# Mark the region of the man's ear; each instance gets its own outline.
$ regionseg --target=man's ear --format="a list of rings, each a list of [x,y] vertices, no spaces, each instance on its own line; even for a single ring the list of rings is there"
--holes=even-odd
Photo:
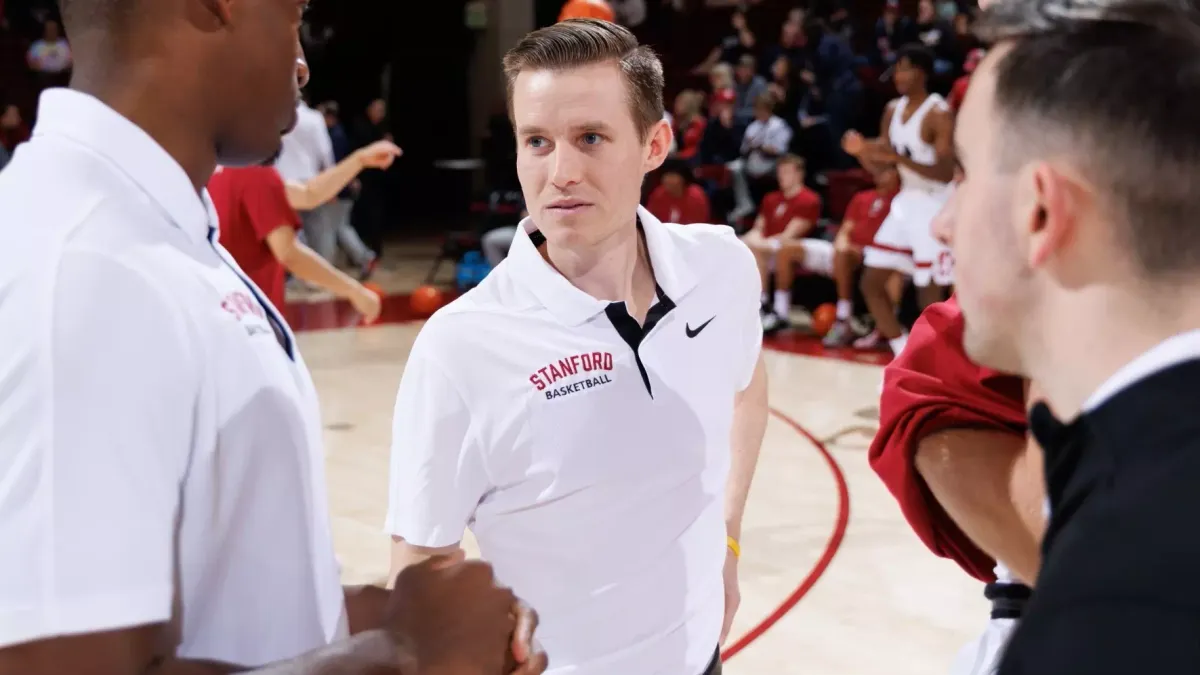
[[[672,131],[669,123],[665,120],[659,120],[649,131],[646,143],[646,158],[643,165],[643,173],[649,173],[659,168],[667,157],[670,151],[672,136]]]

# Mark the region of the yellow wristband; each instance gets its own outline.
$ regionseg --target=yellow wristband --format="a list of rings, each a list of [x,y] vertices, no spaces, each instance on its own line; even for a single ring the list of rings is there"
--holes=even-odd
[[[731,552],[732,551],[736,558],[740,558],[741,551],[740,546],[737,540],[730,536],[727,536],[727,546]]]

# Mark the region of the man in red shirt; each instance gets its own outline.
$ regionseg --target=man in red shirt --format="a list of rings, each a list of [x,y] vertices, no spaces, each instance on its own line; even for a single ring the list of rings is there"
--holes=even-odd
[[[813,250],[798,262],[808,261],[805,268],[832,276],[837,288],[836,322],[824,339],[825,346],[845,346],[853,340],[854,332],[850,325],[855,287],[855,274],[863,263],[863,249],[870,245],[877,231],[889,213],[892,199],[899,190],[899,174],[894,166],[880,166],[872,173],[876,185],[854,195],[847,207],[842,223],[832,244],[823,240],[806,240]],[[889,295],[894,303],[899,304],[905,281],[904,275],[896,273],[889,282]]]
[[[791,290],[793,273],[791,261],[785,264],[779,259],[784,250],[802,247],[801,241],[816,225],[821,215],[822,203],[819,196],[804,185],[804,159],[788,154],[778,160],[776,174],[780,189],[765,195],[753,227],[742,236],[742,240],[756,256],[763,282],[763,326],[765,331],[774,332],[786,327],[791,306]],[[772,267],[776,275],[776,286],[772,304],[766,290],[771,280]],[[797,254],[793,251],[787,260],[795,260]]]
[[[273,305],[282,311],[285,303],[285,271],[349,301],[368,324],[377,319],[380,312],[380,298],[357,281],[345,274],[297,239],[297,231],[301,226],[297,208],[312,208],[333,198],[363,170],[369,168],[386,168],[401,151],[389,141],[380,141],[361,150],[304,184],[287,185],[272,166],[259,166],[236,168],[220,167],[210,180],[208,190],[218,214],[220,225],[220,243]]]
[[[649,195],[646,206],[647,210],[662,222],[683,224],[710,223],[710,206],[708,198],[703,189],[692,180],[691,173],[686,164],[676,160],[669,160],[664,165],[659,185]]]
[[[1027,435],[1026,409],[1027,387],[1024,380],[974,365],[966,356],[962,342],[964,319],[955,299],[929,306],[914,325],[907,346],[885,370],[880,409],[880,427],[869,450],[869,463],[895,497],[914,532],[934,554],[955,561],[966,573],[988,583],[984,594],[993,602],[992,619],[985,633],[961,651],[951,671],[954,675],[992,672],[1031,591],[1020,580],[1032,583],[1040,563],[1039,543],[1045,526],[1041,449]]]

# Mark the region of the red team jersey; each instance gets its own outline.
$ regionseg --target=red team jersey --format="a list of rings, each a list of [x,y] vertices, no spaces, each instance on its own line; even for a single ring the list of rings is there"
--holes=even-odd
[[[1023,380],[975,365],[967,358],[962,345],[964,322],[954,297],[947,301],[929,306],[914,325],[904,351],[885,369],[883,394],[880,405],[880,426],[869,451],[869,463],[895,497],[912,529],[933,553],[956,561],[966,572],[983,581],[993,581],[995,561],[968,539],[932,496],[915,468],[914,459],[919,441],[930,434],[950,428],[969,428],[1005,431],[1025,435],[1027,426]]]
[[[683,196],[677,197],[669,192],[665,186],[659,185],[651,193],[647,200],[646,209],[662,222],[683,224],[706,223],[710,222],[710,205],[706,193],[697,185],[691,184],[686,187]]]
[[[764,197],[759,213],[764,219],[763,237],[771,237],[782,233],[792,219],[799,218],[815,225],[820,218],[822,207],[821,199],[815,192],[807,188],[803,188],[790,198],[785,198],[781,191],[771,192]],[[806,233],[802,232],[797,236],[802,236]]]
[[[285,290],[285,270],[266,244],[267,236],[281,225],[298,229],[302,226],[299,217],[289,204],[283,180],[273,167],[248,167],[243,168],[223,168],[213,175],[208,185],[208,189],[217,211],[220,223],[220,241],[251,280],[261,289],[268,299],[280,312],[284,312]]]
[[[852,198],[848,205],[843,220],[853,221],[854,225],[850,233],[850,242],[859,247],[866,247],[872,243],[876,233],[889,213],[892,200],[896,193],[885,193],[873,188],[858,192]]]

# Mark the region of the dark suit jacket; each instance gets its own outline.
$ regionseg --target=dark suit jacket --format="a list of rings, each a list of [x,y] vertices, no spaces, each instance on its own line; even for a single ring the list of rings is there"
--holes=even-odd
[[[1007,649],[999,675],[1178,675],[1200,673],[1200,443],[1200,360],[1193,360],[1159,371],[1125,389],[1069,425],[1058,423],[1042,405],[1031,412],[1031,429],[1044,448],[1051,520],[1043,545],[1043,564],[1033,597]]]

